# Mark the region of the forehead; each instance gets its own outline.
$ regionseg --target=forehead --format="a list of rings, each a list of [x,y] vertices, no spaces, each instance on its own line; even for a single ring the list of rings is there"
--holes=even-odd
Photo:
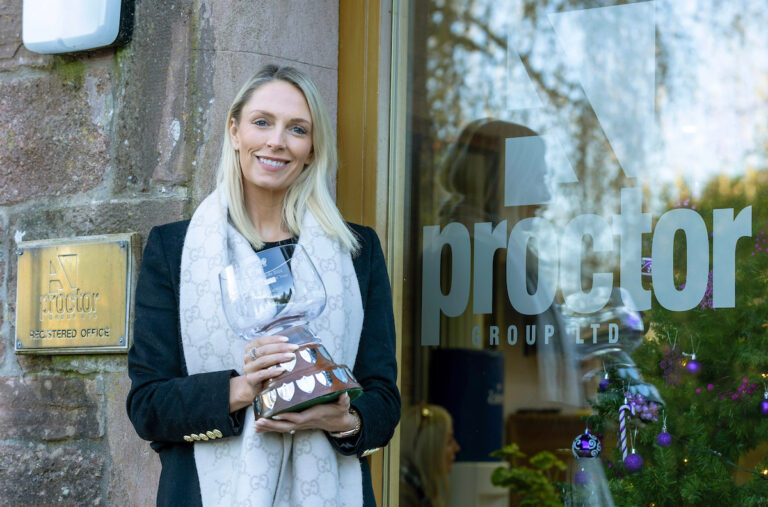
[[[249,114],[252,110],[257,110],[270,113],[276,116],[286,116],[292,118],[302,118],[311,122],[311,116],[307,102],[302,91],[292,84],[279,80],[275,80],[267,83],[261,86],[254,91],[244,107],[244,113]]]

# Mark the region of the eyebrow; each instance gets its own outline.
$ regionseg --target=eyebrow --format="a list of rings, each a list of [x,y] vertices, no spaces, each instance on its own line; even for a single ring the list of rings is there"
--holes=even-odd
[[[273,119],[274,114],[268,111],[260,110],[252,110],[249,114],[255,114],[267,116]],[[291,123],[303,123],[311,126],[311,122],[304,118],[298,117],[296,118],[292,118],[288,121]]]

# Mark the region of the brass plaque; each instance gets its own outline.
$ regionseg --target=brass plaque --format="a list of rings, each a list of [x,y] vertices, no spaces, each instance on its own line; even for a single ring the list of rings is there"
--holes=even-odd
[[[15,351],[19,353],[54,354],[97,353],[126,353],[129,346],[135,263],[134,249],[138,244],[138,234],[116,234],[81,238],[19,242],[17,252],[18,265]]]

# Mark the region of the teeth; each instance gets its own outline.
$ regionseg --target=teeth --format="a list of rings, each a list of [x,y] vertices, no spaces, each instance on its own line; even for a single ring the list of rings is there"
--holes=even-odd
[[[281,167],[287,164],[287,162],[272,160],[259,157],[259,160],[263,163],[270,166],[275,167]]]

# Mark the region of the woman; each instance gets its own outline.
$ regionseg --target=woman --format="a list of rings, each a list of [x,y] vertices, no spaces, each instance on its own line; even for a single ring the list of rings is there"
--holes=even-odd
[[[461,449],[454,438],[452,417],[442,406],[422,404],[408,408],[404,415],[401,430],[401,458],[402,462],[400,480],[400,507],[443,507],[448,505],[449,493],[448,477],[457,452]]]
[[[331,124],[313,81],[294,68],[270,66],[263,67],[241,88],[228,113],[216,190],[202,202],[190,220],[153,228],[148,238],[136,291],[134,343],[128,358],[132,385],[127,402],[128,414],[137,431],[160,455],[162,466],[157,502],[162,505],[375,505],[365,453],[388,443],[399,418],[400,397],[396,387],[395,340],[390,288],[380,244],[373,229],[344,223],[329,193],[326,176],[336,168],[336,151]],[[351,404],[346,393],[333,403],[315,406],[301,412],[255,421],[252,405],[264,382],[284,371],[277,365],[294,357],[295,347],[280,336],[263,336],[245,345],[232,333],[223,315],[217,275],[224,266],[255,251],[288,243],[301,244],[317,267],[326,289],[329,304],[311,325],[337,362],[354,365],[353,372],[365,392]]]

